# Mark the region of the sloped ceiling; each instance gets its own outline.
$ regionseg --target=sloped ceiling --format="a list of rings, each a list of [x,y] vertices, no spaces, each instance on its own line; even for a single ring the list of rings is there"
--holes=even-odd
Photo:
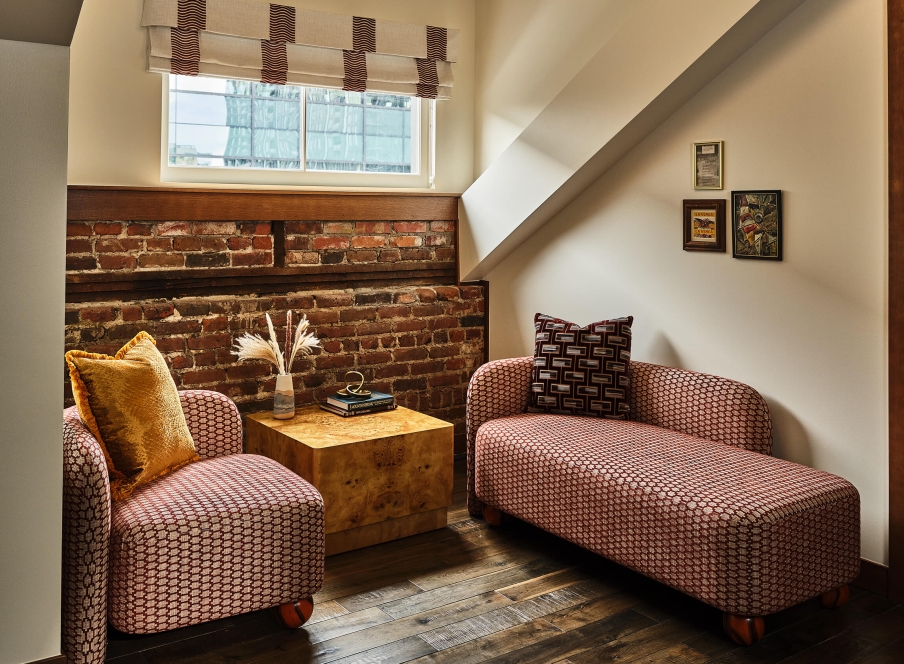
[[[480,279],[542,225],[549,220],[749,48],[801,4],[803,0],[632,0],[632,13],[579,72],[463,194],[460,204],[460,272],[463,279]]]
[[[70,46],[83,0],[0,0],[0,39],[5,40]]]

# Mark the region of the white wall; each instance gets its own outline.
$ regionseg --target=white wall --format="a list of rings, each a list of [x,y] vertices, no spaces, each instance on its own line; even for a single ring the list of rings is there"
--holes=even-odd
[[[754,386],[768,399],[775,427],[775,455],[841,474],[856,485],[862,496],[862,556],[887,564],[887,545],[886,236],[886,82],[885,3],[881,0],[808,0],[489,274],[492,300],[491,355],[495,358],[532,354],[532,315],[539,310],[584,324],[606,317],[635,315],[633,358],[728,376]],[[682,198],[728,198],[731,189],[778,188],[784,191],[784,262],[778,263],[731,259],[731,255],[683,252],[681,246]],[[691,186],[691,142],[725,140],[725,191],[694,191]]]
[[[160,186],[162,89],[161,75],[146,72],[147,33],[140,25],[142,0],[85,0],[71,48],[70,145],[69,184],[91,185]],[[451,100],[437,103],[436,191],[461,193],[471,183],[473,164],[474,24],[475,0],[434,0],[430,2],[415,0],[285,0],[286,4],[317,10],[460,29],[460,62],[453,64],[454,85]]]
[[[0,402],[0,616],[0,664],[20,664],[60,654],[62,428],[61,416],[64,337],[64,288],[69,48],[0,40],[0,144],[4,153],[0,165],[0,304],[0,379],[5,387]]]

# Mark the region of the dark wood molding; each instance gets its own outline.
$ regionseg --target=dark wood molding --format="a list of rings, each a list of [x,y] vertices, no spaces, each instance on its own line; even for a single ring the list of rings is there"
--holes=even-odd
[[[34,661],[28,664],[66,664],[67,659],[65,654],[60,654],[55,656],[39,660]]]
[[[887,4],[888,38],[888,257],[888,300],[889,452],[889,544],[888,597],[896,601],[904,601],[904,0],[889,0]]]
[[[860,575],[850,584],[884,597],[888,596],[889,567],[867,560],[861,559]]]
[[[101,301],[125,301],[142,299],[213,295],[236,295],[258,293],[276,293],[343,288],[375,288],[394,285],[444,285],[456,283],[454,263],[450,262],[410,262],[342,265],[319,265],[282,268],[229,268],[183,269],[98,273],[71,273],[66,276],[66,301],[70,303]]]
[[[370,221],[436,221],[457,220],[459,195],[455,194],[392,192],[351,192],[329,191],[204,189],[184,188],[94,187],[70,185],[68,189],[67,220],[72,221],[109,220],[148,221]]]

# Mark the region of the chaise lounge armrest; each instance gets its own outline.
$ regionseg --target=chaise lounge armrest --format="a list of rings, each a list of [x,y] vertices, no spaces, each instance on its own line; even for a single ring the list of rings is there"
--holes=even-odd
[[[632,420],[769,455],[772,447],[772,426],[766,402],[753,388],[733,380],[682,369],[632,361],[630,365],[631,378],[630,409]],[[482,513],[483,505],[474,492],[474,451],[478,429],[487,421],[522,413],[527,410],[533,362],[532,356],[492,361],[480,367],[470,381],[467,400],[467,451],[468,455],[467,496],[469,513],[476,516]]]
[[[243,427],[241,417],[235,404],[230,398],[220,393],[206,390],[186,390],[179,393],[183,411],[198,454],[202,458],[210,458],[242,453]]]

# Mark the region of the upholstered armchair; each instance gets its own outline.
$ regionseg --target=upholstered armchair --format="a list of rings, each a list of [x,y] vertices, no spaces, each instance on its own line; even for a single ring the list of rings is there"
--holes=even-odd
[[[323,502],[318,490],[279,464],[265,457],[242,453],[242,422],[233,401],[218,393],[198,390],[180,392],[183,411],[201,459],[137,489],[128,499],[111,503],[108,471],[100,445],[83,424],[75,408],[64,410],[63,648],[71,664],[99,663],[105,660],[107,621],[120,631],[133,634],[155,633],[271,607],[288,627],[298,627],[311,615],[313,594],[322,587],[324,551]]]

